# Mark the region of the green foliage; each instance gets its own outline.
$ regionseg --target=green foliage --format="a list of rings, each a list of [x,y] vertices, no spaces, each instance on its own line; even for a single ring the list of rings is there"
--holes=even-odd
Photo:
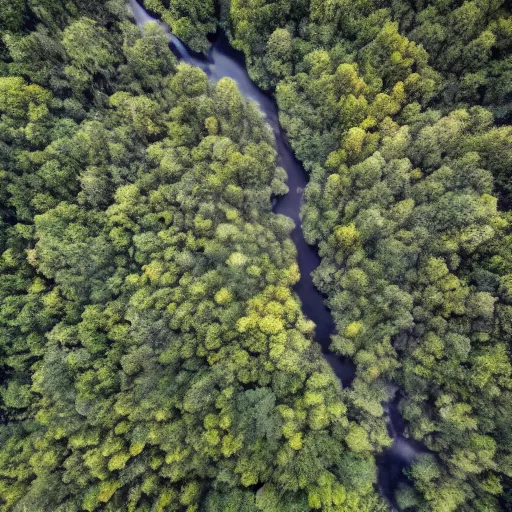
[[[5,76],[0,77],[1,172],[0,389],[0,509],[45,511],[114,510],[306,511],[310,503],[325,510],[383,510],[383,504],[375,492],[376,467],[368,451],[350,460],[350,445],[358,442],[340,386],[312,338],[314,325],[304,317],[292,288],[300,279],[289,219],[271,213],[271,194],[286,190],[284,169],[278,168],[273,138],[256,106],[245,101],[233,81],[226,79],[213,86],[202,71],[175,61],[168,49],[165,34],[153,24],[141,33],[131,24],[122,0],[104,6],[31,2],[30,19],[40,25],[33,31],[6,34]],[[290,55],[289,36],[277,33],[271,46],[287,68]],[[190,19],[211,19],[208,8],[187,4]],[[50,47],[46,56],[29,51],[44,41]]]
[[[209,33],[214,33],[216,29],[215,10],[215,5],[213,0],[144,0],[144,5],[149,11],[159,15],[164,22],[171,28],[173,34],[189,45],[192,50],[199,52],[206,52],[209,47],[209,43],[206,37]]]
[[[2,0],[0,3],[0,26],[2,30],[14,32],[18,32],[22,30],[25,20],[26,12],[26,8],[24,0]]]
[[[511,16],[505,1],[407,3],[339,0],[220,1],[221,23],[231,31],[234,45],[245,53],[252,78],[276,93],[281,121],[297,154],[311,174],[302,212],[306,239],[319,246],[322,263],[313,276],[337,322],[331,348],[355,361],[358,375],[350,389],[343,392],[312,339],[314,325],[304,317],[292,288],[300,279],[289,219],[272,213],[270,197],[287,189],[270,133],[255,106],[246,102],[233,81],[225,79],[213,86],[201,70],[175,62],[161,28],[150,23],[141,34],[130,21],[124,1],[0,1],[0,419],[0,510],[78,510],[297,511],[382,511],[385,507],[376,492],[375,455],[390,445],[382,404],[389,399],[389,381],[398,382],[405,396],[401,406],[409,435],[424,442],[431,452],[418,458],[406,474],[414,487],[401,484],[396,497],[401,509],[415,511],[500,510],[509,500],[512,475],[511,394],[512,278],[510,204],[510,80]],[[145,0],[146,7],[159,15],[194,51],[208,50],[206,35],[216,29],[214,2]]]
[[[385,447],[381,417],[389,380],[398,382],[406,396],[401,406],[411,436],[422,441],[437,456],[419,461],[408,474],[416,489],[401,487],[398,498],[403,509],[424,511],[499,510],[498,495],[505,494],[510,486],[509,461],[512,445],[503,423],[508,421],[512,370],[510,358],[510,218],[496,207],[510,207],[510,117],[510,8],[503,2],[357,2],[314,0],[292,12],[282,2],[232,2],[229,19],[234,44],[245,52],[252,76],[264,87],[274,87],[282,123],[297,155],[311,173],[302,213],[306,240],[319,246],[322,263],[313,276],[336,320],[337,332],[330,347],[355,361],[358,373],[349,395],[350,430],[346,439],[352,451],[363,453]],[[321,506],[317,494],[310,495],[310,508]]]

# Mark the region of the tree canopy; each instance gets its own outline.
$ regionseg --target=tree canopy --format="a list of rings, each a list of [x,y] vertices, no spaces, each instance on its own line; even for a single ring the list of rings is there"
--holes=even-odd
[[[362,434],[347,417],[347,397],[313,339],[314,325],[304,315],[292,288],[299,278],[291,221],[271,212],[271,196],[287,189],[277,162],[273,133],[256,107],[246,101],[230,78],[212,85],[201,70],[176,62],[167,46],[166,35],[153,23],[140,32],[130,19],[123,0],[104,4],[31,4],[25,14],[33,23],[33,28],[11,18],[3,33],[3,74],[0,78],[2,216],[0,310],[0,511],[162,510],[305,511],[310,509],[385,510],[375,488],[377,466],[368,446],[357,447]]]
[[[123,0],[0,1],[0,511],[145,511],[382,512],[387,506],[377,489],[377,459],[391,444],[385,405],[398,385],[406,435],[424,444],[425,450],[406,471],[395,496],[398,508],[413,512],[460,512],[512,510],[512,378],[511,77],[512,20],[509,3],[499,0],[408,2],[397,0],[242,0],[220,1],[145,0],[145,8],[161,17],[193,51],[208,51],[208,36],[220,25],[227,30],[234,47],[244,52],[250,76],[277,99],[280,123],[310,176],[301,211],[306,242],[318,246],[321,263],[312,275],[336,321],[330,349],[354,362],[357,376],[344,390],[314,340],[315,325],[303,314],[294,287],[300,277],[290,218],[272,213],[271,198],[288,191],[270,126],[229,78],[212,85],[202,70],[176,61],[158,24],[137,29]]]
[[[314,273],[315,283],[325,295],[338,327],[331,348],[355,361],[358,373],[349,394],[349,418],[356,417],[359,425],[374,424],[390,381],[398,383],[405,397],[400,404],[409,435],[424,442],[433,455],[421,457],[407,474],[415,488],[402,487],[397,500],[403,509],[431,511],[496,510],[509,506],[511,441],[505,425],[510,417],[511,366],[510,237],[510,164],[512,153],[510,118],[510,11],[504,2],[354,2],[314,0],[303,2],[232,2],[227,19],[236,45],[245,52],[252,75],[262,86],[275,88],[281,120],[296,153],[311,173],[303,208],[304,232],[309,243],[318,244],[322,263]],[[364,443],[353,435],[351,450]]]

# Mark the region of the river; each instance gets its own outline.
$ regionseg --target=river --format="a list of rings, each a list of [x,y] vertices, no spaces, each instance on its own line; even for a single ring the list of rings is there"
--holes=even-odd
[[[278,165],[285,169],[287,174],[289,191],[286,195],[277,197],[272,204],[274,213],[285,215],[292,219],[296,226],[291,235],[296,246],[301,277],[294,289],[301,301],[303,313],[316,324],[315,341],[321,345],[323,354],[344,387],[350,386],[355,374],[355,367],[352,362],[329,351],[330,338],[335,330],[334,321],[330,312],[324,303],[324,298],[314,285],[311,276],[312,271],[318,267],[320,260],[316,247],[307,244],[303,235],[300,216],[304,190],[308,182],[308,176],[302,165],[295,157],[287,137],[279,124],[277,104],[272,97],[252,82],[248,75],[243,54],[232,47],[224,34],[219,32],[211,46],[207,57],[193,53],[175,36],[171,32],[168,26],[152,17],[134,0],[128,1],[138,26],[142,26],[149,22],[157,22],[167,34],[171,50],[180,60],[200,68],[215,82],[225,77],[233,79],[237,84],[240,91],[245,98],[256,102],[274,132],[278,157]],[[388,418],[388,430],[393,439],[393,446],[378,457],[378,483],[381,491],[391,505],[395,506],[394,493],[399,482],[406,480],[403,471],[423,449],[420,445],[404,436],[404,424],[398,409],[399,393],[395,391],[396,399],[385,405]]]

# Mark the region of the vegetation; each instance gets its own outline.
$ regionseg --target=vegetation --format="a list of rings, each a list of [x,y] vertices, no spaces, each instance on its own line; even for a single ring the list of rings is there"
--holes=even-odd
[[[291,286],[299,279],[295,248],[289,236],[293,222],[271,212],[271,195],[286,190],[284,171],[277,167],[272,132],[254,106],[245,102],[234,82],[226,79],[212,87],[203,71],[176,62],[159,27],[150,24],[142,35],[129,18],[124,1],[33,4],[26,10],[7,10],[9,25],[4,29],[0,80],[2,213],[0,309],[1,356],[0,501],[1,511],[228,511],[385,510],[375,490],[376,468],[371,451],[386,430],[369,435],[348,418],[342,388],[312,340],[313,324],[303,316]]]
[[[215,17],[215,5],[213,0],[145,0],[142,2],[147,10],[156,14],[170,27],[174,35],[175,35],[189,45],[191,49],[197,52],[206,52],[210,44],[207,39],[207,35],[216,31],[217,23]]]
[[[313,277],[326,296],[338,327],[331,348],[354,359],[358,373],[349,395],[349,410],[363,428],[381,414],[380,405],[390,380],[398,383],[406,397],[400,405],[411,436],[424,442],[432,454],[421,457],[408,473],[415,488],[403,487],[398,495],[401,508],[415,511],[500,510],[510,495],[512,442],[510,434],[512,370],[510,357],[512,312],[510,250],[510,175],[512,146],[510,73],[512,18],[503,2],[356,2],[313,0],[309,2],[232,2],[230,21],[235,45],[246,53],[253,77],[264,87],[274,87],[282,121],[297,154],[311,173],[303,210],[304,230],[308,242],[319,245],[322,262]]]
[[[411,485],[401,485],[396,498],[402,510],[429,512],[512,510],[512,366],[511,83],[512,15],[503,0],[409,2],[325,0],[236,0],[215,2],[146,0],[144,6],[161,17],[194,51],[206,51],[219,14],[236,47],[244,51],[252,78],[274,93],[294,151],[310,173],[302,214],[306,240],[318,245],[322,261],[313,276],[337,323],[331,349],[355,361],[358,373],[351,387],[343,391],[313,340],[314,325],[304,315],[292,288],[299,278],[290,220],[271,211],[271,196],[286,192],[285,171],[278,167],[272,132],[254,105],[246,102],[231,79],[212,85],[201,70],[175,61],[159,26],[149,24],[142,34],[131,21],[124,0],[0,0],[0,511],[111,511],[304,512],[309,510],[381,512],[387,507],[377,490],[375,457],[390,445],[383,405],[390,397],[390,383],[397,383],[404,396],[400,406],[409,434],[430,449],[406,471]]]

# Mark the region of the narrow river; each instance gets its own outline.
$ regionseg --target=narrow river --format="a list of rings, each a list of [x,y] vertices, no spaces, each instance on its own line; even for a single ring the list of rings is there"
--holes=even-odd
[[[165,30],[172,51],[180,60],[200,68],[215,82],[225,77],[232,78],[245,98],[256,102],[274,132],[278,157],[278,164],[287,171],[289,192],[275,199],[273,206],[274,213],[285,215],[294,220],[296,226],[291,235],[296,246],[301,277],[294,289],[301,301],[303,313],[316,324],[315,339],[321,346],[323,354],[344,387],[350,386],[355,374],[355,367],[352,362],[329,351],[330,337],[336,329],[330,312],[324,303],[324,298],[313,284],[311,273],[321,263],[316,247],[308,245],[303,236],[300,215],[304,189],[308,182],[308,177],[302,165],[295,157],[286,135],[279,124],[277,105],[273,98],[252,82],[248,75],[243,54],[232,47],[224,33],[218,34],[210,49],[207,57],[192,54],[178,38],[172,34],[168,26],[149,15],[136,0],[128,0],[137,24],[141,26],[149,22],[156,22]],[[418,444],[404,437],[404,424],[397,407],[399,394],[396,399],[385,406],[389,420],[388,430],[394,441],[392,447],[378,458],[379,471],[378,480],[380,489],[391,505],[394,505],[394,492],[399,482],[406,480],[402,470],[409,466],[419,452],[423,451]]]

